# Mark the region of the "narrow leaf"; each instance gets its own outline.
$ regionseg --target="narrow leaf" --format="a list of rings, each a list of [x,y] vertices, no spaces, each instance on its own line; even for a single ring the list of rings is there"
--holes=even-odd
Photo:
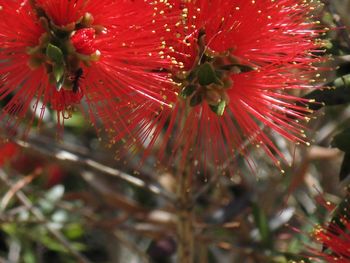
[[[346,179],[350,174],[350,152],[346,152],[348,153],[345,153],[344,158],[342,163],[340,172],[339,176],[339,180],[342,181]]]
[[[64,58],[62,50],[58,47],[54,45],[50,44],[49,43],[46,49],[46,54],[51,60],[57,64],[64,64]]]
[[[304,98],[320,103],[311,103],[308,105],[310,109],[314,110],[318,110],[324,106],[331,106],[345,104],[350,103],[350,74],[347,74],[325,85],[327,88],[316,90],[304,96]]]
[[[53,72],[55,79],[57,83],[61,80],[64,74],[64,68],[63,64],[55,64],[53,67]]]
[[[261,238],[262,241],[264,245],[268,247],[272,247],[272,238],[271,233],[266,215],[263,210],[257,204],[253,204],[253,214],[256,225],[258,227]]]
[[[349,152],[350,154],[350,129],[347,129],[338,134],[334,137],[332,142],[332,146],[337,148],[345,152]]]
[[[225,100],[221,100],[219,104],[217,105],[210,105],[211,110],[219,116],[222,116],[224,113],[226,107],[226,103]]]

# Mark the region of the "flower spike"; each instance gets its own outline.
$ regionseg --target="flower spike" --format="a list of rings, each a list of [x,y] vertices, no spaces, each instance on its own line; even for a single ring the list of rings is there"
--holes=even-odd
[[[131,132],[132,140],[125,140],[127,148],[134,149],[134,141],[139,142],[140,147],[146,147],[145,157],[153,150],[157,150],[162,159],[170,149],[173,162],[201,164],[197,166],[199,171],[204,170],[208,163],[216,167],[224,167],[238,153],[247,158],[246,142],[263,148],[268,156],[278,165],[282,154],[268,135],[270,131],[277,132],[285,138],[296,143],[305,143],[304,128],[301,123],[310,112],[306,107],[301,106],[305,100],[292,95],[290,90],[298,91],[312,88],[310,78],[316,75],[317,67],[313,64],[320,61],[320,43],[317,39],[323,31],[313,19],[314,2],[310,1],[290,0],[275,1],[265,0],[257,1],[235,0],[196,0],[190,1],[174,0],[171,4],[175,10],[182,10],[178,20],[167,32],[172,35],[172,40],[163,43],[168,49],[162,56],[171,58],[174,64],[163,70],[169,73],[173,83],[159,86],[158,92],[171,107],[161,107],[153,101],[143,100],[132,103],[122,103],[117,107],[125,109],[124,116],[131,116],[128,124],[124,127],[117,122],[114,129],[116,140]]]
[[[56,110],[59,124],[63,124],[64,120],[70,117],[73,110],[83,100],[87,103],[91,122],[96,123],[98,119],[103,122],[104,118],[100,114],[113,118],[114,111],[110,111],[118,99],[128,93],[129,98],[137,96],[151,98],[155,101],[162,101],[161,95],[157,96],[154,92],[163,81],[170,82],[165,73],[156,73],[152,70],[166,67],[171,63],[170,59],[161,59],[160,54],[163,50],[161,33],[166,31],[164,24],[169,23],[177,16],[172,16],[171,6],[164,1],[156,2],[145,0],[134,1],[124,0],[115,1],[69,0],[0,0],[0,15],[7,18],[0,21],[0,100],[5,102],[0,119],[7,120],[9,126],[17,127],[23,119],[28,118],[30,127],[36,117],[41,121],[47,109]],[[165,18],[164,13],[169,14]]]

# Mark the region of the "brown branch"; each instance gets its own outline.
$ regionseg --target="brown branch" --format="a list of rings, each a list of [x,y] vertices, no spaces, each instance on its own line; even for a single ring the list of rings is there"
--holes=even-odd
[[[177,194],[178,198],[177,209],[178,207],[177,216],[177,261],[183,263],[194,263],[194,246],[195,234],[194,223],[195,217],[192,204],[192,192],[190,179],[191,175],[190,173],[190,169],[186,169],[183,173],[179,174],[177,183],[178,185]]]
[[[37,168],[33,173],[27,176],[26,176],[14,184],[4,196],[1,201],[0,204],[0,211],[4,211],[10,201],[17,192],[24,187],[29,184],[42,173],[42,169],[41,168]]]
[[[47,143],[43,142],[41,138],[37,139],[33,138],[29,138],[24,140],[16,138],[12,140],[22,147],[36,151],[42,154],[42,155],[49,156],[56,159],[67,162],[78,163],[86,167],[86,168],[94,170],[110,176],[112,176],[122,180],[134,186],[146,189],[147,190],[152,193],[160,196],[168,201],[173,202],[175,198],[172,193],[168,192],[156,183],[150,183],[143,180],[139,178],[126,173],[98,162],[79,153],[67,150],[52,143]]]

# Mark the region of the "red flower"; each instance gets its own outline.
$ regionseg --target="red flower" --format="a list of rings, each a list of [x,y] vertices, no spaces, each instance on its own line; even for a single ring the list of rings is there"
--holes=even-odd
[[[159,54],[163,49],[161,37],[154,32],[166,32],[165,21],[172,21],[163,15],[170,7],[162,1],[149,4],[147,0],[133,1],[121,0],[117,1],[103,0],[98,1],[86,0],[0,0],[0,14],[4,19],[0,19],[0,100],[8,101],[4,108],[0,119],[9,118],[9,125],[17,126],[26,115],[30,116],[30,123],[38,116],[40,121],[48,107],[57,111],[57,119],[61,124],[70,116],[73,109],[84,97],[88,105],[92,122],[95,122],[96,113],[113,116],[114,112],[110,110],[118,97],[124,94],[147,96],[152,93],[152,99],[159,100],[152,90],[158,87],[160,81],[166,80],[165,76],[152,70],[167,66],[171,61],[160,59]]]
[[[329,263],[334,263],[332,262],[341,263],[346,263],[350,262],[350,222],[348,218],[342,218],[344,228],[341,228],[338,224],[332,223],[327,226],[320,226],[316,228],[313,234],[316,241],[324,246],[325,251],[317,251],[313,248],[312,251],[318,259],[322,259]]]
[[[350,199],[350,188],[346,189],[348,190],[347,196],[333,213],[336,213],[333,218],[331,222],[324,225],[315,227],[315,229],[312,234],[312,239],[322,246],[322,250],[311,247],[309,249],[312,254],[312,257],[316,259],[321,259],[329,263],[346,263],[350,262],[350,215],[349,211]]]
[[[174,65],[167,70],[171,73],[174,84],[159,86],[158,92],[171,107],[159,107],[152,101],[141,100],[125,106],[125,117],[128,113],[128,106],[132,111],[129,123],[124,129],[119,127],[116,138],[122,137],[130,131],[150,150],[157,146],[161,156],[169,148],[174,157],[180,159],[183,164],[187,158],[197,163],[205,163],[209,162],[219,165],[229,162],[236,152],[248,157],[244,145],[246,141],[263,148],[268,156],[278,164],[277,155],[284,157],[267,134],[269,129],[294,142],[305,142],[302,125],[298,122],[306,119],[305,114],[311,112],[306,108],[295,104],[304,100],[293,95],[289,91],[311,88],[310,79],[317,69],[312,63],[319,61],[317,54],[320,45],[317,41],[320,31],[312,20],[313,6],[308,1],[294,0],[273,1],[269,0],[252,1],[242,0],[203,0],[185,1],[177,0],[173,7],[182,11],[182,16],[170,31],[173,35],[173,41],[167,42],[168,52],[163,55],[173,57]],[[133,143],[127,142],[130,147]]]

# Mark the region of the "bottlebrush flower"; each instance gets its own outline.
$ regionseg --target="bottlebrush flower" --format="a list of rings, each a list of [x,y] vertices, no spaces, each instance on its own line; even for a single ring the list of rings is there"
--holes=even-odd
[[[117,139],[132,131],[134,139],[139,141],[147,147],[146,155],[152,148],[157,148],[162,156],[169,149],[175,158],[180,159],[183,164],[188,159],[196,163],[222,165],[229,162],[236,153],[240,153],[247,157],[248,153],[243,146],[245,141],[262,147],[268,156],[278,163],[277,155],[284,157],[267,134],[271,130],[294,142],[305,142],[303,127],[300,123],[310,111],[296,103],[306,101],[291,94],[292,90],[303,90],[311,87],[310,76],[314,76],[317,69],[313,63],[318,62],[320,43],[317,39],[321,32],[313,18],[312,13],[315,5],[312,1],[290,0],[273,1],[269,0],[252,1],[242,0],[202,0],[186,1],[174,0],[173,8],[181,10],[182,14],[177,23],[170,29],[174,39],[163,44],[169,48],[164,57],[171,56],[174,63],[172,67],[167,69],[173,80],[173,85],[159,86],[158,92],[171,107],[160,107],[153,101],[138,101],[120,106],[125,108],[124,116],[130,115],[129,124],[123,128],[117,123]],[[126,140],[126,145],[132,148],[133,142]]]
[[[27,116],[31,125],[36,116],[41,120],[48,107],[57,111],[57,118],[60,124],[70,117],[73,109],[84,97],[88,105],[92,122],[95,122],[95,113],[112,114],[113,103],[123,94],[146,96],[159,100],[152,90],[158,88],[159,82],[168,80],[164,75],[151,70],[169,65],[169,60],[160,59],[159,54],[163,49],[162,44],[163,38],[158,34],[167,29],[164,25],[171,20],[171,15],[164,17],[170,7],[166,2],[136,1],[121,0],[117,1],[105,0],[96,1],[84,0],[0,0],[0,16],[5,19],[0,19],[0,100],[5,103],[0,119],[7,119],[9,125],[17,126],[22,119]]]
[[[350,188],[348,188],[348,195],[343,201],[340,208],[339,206],[340,211],[335,210],[340,214],[329,223],[322,226],[317,226],[313,232],[312,236],[315,241],[322,246],[322,249],[310,248],[309,249],[312,254],[312,258],[314,258],[317,260],[324,260],[325,262],[332,263],[334,262],[339,263],[346,263],[350,262],[350,219],[349,206]]]
[[[345,229],[343,229],[339,226],[337,224],[331,223],[327,226],[320,226],[315,229],[314,234],[314,239],[319,243],[323,245],[326,249],[322,252],[318,251],[313,251],[317,258],[322,259],[329,263],[337,262],[338,263],[346,263],[350,262],[350,222],[348,218],[344,218],[342,219]]]

